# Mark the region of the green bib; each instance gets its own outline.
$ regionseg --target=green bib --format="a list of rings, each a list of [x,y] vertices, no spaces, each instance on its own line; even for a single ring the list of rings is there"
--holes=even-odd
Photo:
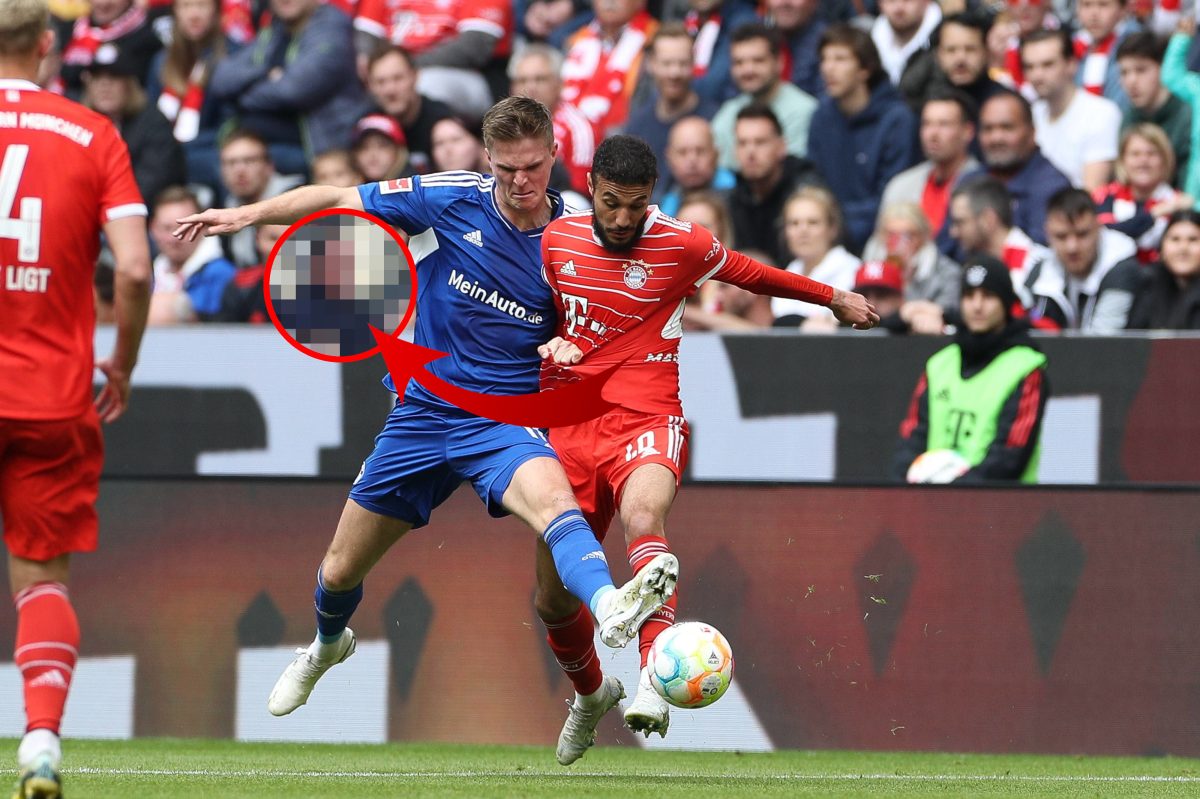
[[[1025,377],[1047,363],[1042,353],[1026,346],[1012,347],[998,356],[980,372],[965,381],[961,374],[961,349],[956,343],[934,353],[927,363],[926,370],[928,387],[929,429],[927,450],[953,449],[963,456],[973,467],[982,462],[996,435],[997,424],[1003,404]],[[1029,462],[1020,479],[1026,483],[1036,483],[1041,446],[1039,438]]]

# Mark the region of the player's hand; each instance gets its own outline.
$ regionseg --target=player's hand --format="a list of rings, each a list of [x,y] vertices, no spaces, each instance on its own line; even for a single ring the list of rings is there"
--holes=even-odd
[[[210,209],[175,220],[179,226],[172,234],[176,238],[192,242],[200,235],[219,235],[236,233],[249,225],[252,220],[244,213],[243,209],[235,208],[231,209]]]
[[[868,330],[876,326],[880,322],[880,317],[875,307],[860,294],[836,289],[829,307],[839,322],[851,325],[854,329],[863,330]]]
[[[579,347],[561,337],[556,337],[538,347],[539,356],[545,360],[550,360],[557,365],[568,366],[576,364],[582,359],[583,354]]]
[[[100,390],[95,400],[95,407],[102,422],[111,423],[121,416],[127,407],[131,388],[130,381],[130,373],[117,367],[111,358],[97,362],[96,367],[106,376],[107,382]]]

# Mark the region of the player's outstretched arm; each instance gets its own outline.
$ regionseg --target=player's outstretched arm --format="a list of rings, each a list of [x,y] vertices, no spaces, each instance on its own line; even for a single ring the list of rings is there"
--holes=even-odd
[[[267,224],[289,225],[315,212],[335,208],[344,208],[361,211],[363,206],[357,187],[343,188],[320,185],[310,185],[294,189],[271,199],[236,208],[224,209],[211,209],[179,219],[179,227],[172,233],[176,237],[191,241],[200,235],[220,235],[236,233],[246,227]]]
[[[833,298],[828,306],[840,323],[851,325],[854,329],[865,330],[875,327],[880,322],[880,317],[873,305],[860,294],[839,289],[834,289]]]
[[[136,363],[147,318],[151,291],[151,267],[145,217],[131,216],[109,221],[103,228],[114,255],[114,306],[117,332],[116,341],[111,356],[96,363],[106,377],[106,383],[94,401],[98,414],[103,422],[112,422],[122,414],[127,406],[130,392],[130,377]]]

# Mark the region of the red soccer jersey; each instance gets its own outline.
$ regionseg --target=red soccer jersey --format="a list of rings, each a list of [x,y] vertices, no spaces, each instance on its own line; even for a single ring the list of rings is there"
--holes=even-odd
[[[504,0],[360,0],[354,24],[357,29],[399,45],[415,54],[423,52],[461,32],[473,30],[484,32],[498,38],[494,56],[505,56],[511,53],[513,22],[512,4]]]
[[[83,414],[90,402],[93,371],[93,336],[95,317],[92,284],[102,226],[111,219],[148,213],[134,179],[127,148],[108,119],[76,103],[20,80],[0,80],[0,307],[0,417],[35,420],[65,419]]]
[[[605,250],[594,237],[591,212],[566,215],[548,225],[542,237],[543,274],[554,291],[560,319],[559,334],[575,343],[585,353],[582,361],[568,370],[548,365],[542,372],[542,389],[552,389],[561,383],[594,375],[617,363],[623,363],[607,385],[604,396],[630,410],[660,415],[683,415],[679,395],[678,354],[685,301],[710,277],[761,293],[771,292],[828,305],[833,290],[826,285],[764,265],[737,252],[726,249],[706,228],[669,217],[652,206],[643,225],[643,233],[633,250],[618,253]]]

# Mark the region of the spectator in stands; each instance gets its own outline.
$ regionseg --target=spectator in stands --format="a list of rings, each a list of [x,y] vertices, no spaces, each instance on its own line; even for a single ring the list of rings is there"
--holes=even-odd
[[[432,146],[431,137],[433,125],[439,120],[454,114],[446,104],[421,94],[417,89],[417,70],[410,55],[401,47],[391,45],[376,51],[369,58],[367,68],[367,87],[377,108],[400,123],[408,143],[410,164],[415,172],[422,173],[430,171]]]
[[[1031,288],[1039,301],[1033,315],[1051,319],[1061,328],[1096,334],[1111,334],[1125,328],[1134,297],[1140,289],[1143,277],[1140,265],[1135,257],[1136,247],[1129,237],[1101,225],[1090,196],[1082,190],[1071,188],[1055,193],[1047,207],[1046,232],[1053,255]]]
[[[226,285],[221,297],[219,310],[213,321],[233,323],[269,323],[270,319],[265,300],[263,283],[266,272],[266,261],[277,242],[288,229],[287,225],[263,225],[256,229],[256,248],[263,254],[264,263],[240,269]]]
[[[916,136],[913,116],[883,72],[875,46],[867,34],[847,25],[833,25],[825,31],[820,46],[821,70],[828,94],[821,102],[810,127],[809,158],[815,163],[841,205],[846,225],[846,238],[852,250],[859,251],[874,227],[883,190],[891,178],[916,163]]]
[[[1012,197],[1014,225],[1025,231],[1041,244],[1045,244],[1045,210],[1049,197],[1057,191],[1070,185],[1068,178],[1046,159],[1038,147],[1030,104],[1021,96],[1013,92],[1002,92],[989,99],[981,109],[979,140],[987,173],[1001,180]],[[964,180],[973,175],[966,174]]]
[[[62,47],[60,75],[67,95],[76,100],[82,96],[84,70],[91,65],[102,45],[112,45],[121,51],[128,65],[127,70],[140,86],[146,85],[151,63],[164,44],[154,28],[153,14],[148,13],[146,4],[127,0],[90,0],[90,13],[83,14],[66,28],[60,30],[58,40],[66,43]]]
[[[1009,9],[1005,6],[992,17],[987,36],[988,72],[989,76],[1003,87],[1015,91],[1019,90],[1018,76],[1013,73],[1012,68],[1019,64],[1019,54],[1014,43],[1018,41],[1018,25]]]
[[[708,230],[729,249],[734,248],[732,224],[728,208],[723,198],[715,192],[706,189],[684,194],[678,212],[673,215],[680,220],[701,226]],[[746,321],[741,318],[725,318],[722,313],[721,301],[716,281],[710,279],[702,284],[699,291],[687,298],[684,308],[683,323],[685,330],[707,330],[746,329]]]
[[[349,145],[353,124],[367,112],[368,101],[356,73],[349,18],[334,6],[321,4],[319,0],[271,0],[272,23],[259,32],[253,43],[222,60],[215,67],[208,89],[215,99],[227,101],[235,107],[240,127],[257,132],[270,146],[273,163],[285,173],[307,175],[309,162],[316,153]]]
[[[319,185],[328,185],[347,188],[359,185],[365,182],[365,178],[354,163],[354,156],[350,151],[341,149],[327,151],[317,156],[312,163],[313,183]]]
[[[650,145],[660,163],[664,161],[670,129],[679,120],[688,116],[698,116],[710,120],[719,108],[716,101],[701,97],[693,87],[693,40],[682,23],[668,23],[659,27],[649,43],[645,67],[654,84],[654,92],[645,102],[633,110],[624,128],[625,132],[643,139]]]
[[[590,19],[590,10],[591,4],[589,0],[528,0],[521,16],[521,31],[527,41],[539,43],[545,43],[557,49],[561,43],[561,39],[578,29]],[[517,3],[518,10],[521,4]]]
[[[942,230],[952,189],[961,175],[977,170],[980,165],[968,151],[974,138],[977,109],[969,97],[953,89],[941,89],[928,97],[921,110],[919,134],[925,161],[897,175],[889,181],[883,193],[881,206],[885,208],[899,202],[915,203],[921,207],[933,231]]]
[[[861,261],[838,243],[842,235],[842,219],[836,200],[827,189],[807,185],[789,196],[784,209],[784,235],[790,260],[787,270],[833,286],[847,291],[852,285]],[[828,331],[836,326],[836,320],[827,308],[798,300],[773,298],[770,303],[776,326]]]
[[[98,48],[90,65],[84,70],[83,79],[85,85],[84,102],[90,108],[110,118],[128,147],[136,182],[143,197],[152,200],[169,186],[186,183],[187,177],[186,164],[182,148],[173,135],[170,124],[158,109],[148,102],[145,92],[138,82],[137,64],[113,44],[103,44]]]
[[[718,105],[735,95],[735,88],[730,79],[732,62],[731,47],[733,34],[745,24],[758,22],[754,6],[744,0],[687,0],[688,11],[683,20],[684,29],[695,41],[694,57],[695,89],[704,101]]]
[[[1021,61],[1020,47],[1024,39],[1036,31],[1061,29],[1062,24],[1051,10],[1051,3],[1047,0],[1007,0],[1007,10],[1015,22],[1015,31],[1009,40],[1005,60],[1007,72],[1012,80],[1011,88],[1031,102],[1036,100],[1036,94],[1027,83]]]
[[[712,128],[723,166],[733,169],[737,164],[734,128],[740,110],[753,103],[767,105],[782,124],[787,152],[801,159],[807,154],[810,123],[818,104],[816,99],[781,78],[781,42],[778,32],[760,23],[749,23],[734,31],[731,50],[733,80],[740,93],[723,104],[713,119]]]
[[[1192,208],[1195,202],[1193,198],[1173,188],[1168,181],[1174,170],[1174,157],[1167,135],[1157,126],[1150,123],[1141,123],[1127,130],[1122,136],[1116,170],[1117,180],[1093,194],[1101,224],[1125,234],[1136,242],[1138,260],[1147,265],[1158,259],[1158,246],[1167,223],[1167,218],[1177,211]]]
[[[490,174],[491,166],[486,153],[483,140],[482,129],[478,121],[452,116],[435,123],[432,136],[433,150],[433,166],[438,171],[462,170]]]
[[[873,23],[870,36],[878,52],[883,69],[893,86],[898,86],[906,65],[915,54],[928,46],[931,35],[942,19],[941,6],[931,0],[879,0],[880,13]]]
[[[557,159],[566,171],[568,186],[585,198],[589,196],[586,177],[590,170],[598,133],[594,125],[576,106],[563,100],[561,73],[563,60],[560,52],[546,44],[530,44],[515,53],[509,65],[511,94],[527,96],[542,102],[551,111],[555,138],[558,148]]]
[[[358,121],[355,127],[352,151],[355,166],[367,183],[393,179],[411,174],[407,168],[408,153],[402,129],[394,119],[384,114],[369,114]]]
[[[147,91],[148,100],[155,105],[171,124],[176,140],[181,143],[186,160],[188,182],[203,185],[215,192],[220,185],[216,142],[219,129],[228,116],[227,111],[206,89],[216,63],[239,46],[222,32],[219,0],[175,0],[171,41],[165,50],[159,52],[151,66]]]
[[[1121,120],[1121,111],[1113,101],[1078,88],[1074,82],[1078,64],[1069,34],[1063,30],[1035,32],[1024,39],[1021,46],[1021,57],[1025,75],[1039,98],[1032,107],[1037,142],[1045,156],[1077,186],[1092,192],[1111,180],[1117,152],[1117,142]]]
[[[976,109],[1004,87],[989,76],[987,39],[990,23],[986,16],[977,12],[962,12],[945,17],[930,37],[930,49],[918,52],[909,62],[899,84],[900,90],[914,110],[919,110],[925,100],[934,93],[941,93],[950,88],[956,89],[972,99]]]
[[[1175,156],[1176,169],[1169,178],[1172,185],[1179,187],[1183,185],[1191,155],[1192,107],[1164,86],[1161,78],[1165,44],[1151,33],[1137,32],[1126,37],[1117,50],[1115,59],[1119,68],[1120,82],[1128,101],[1122,122],[1122,133],[1138,123],[1153,123],[1166,132]]]
[[[893,331],[908,329],[915,333],[940,334],[945,327],[944,318],[957,307],[961,270],[958,264],[940,252],[934,242],[929,224],[919,205],[903,202],[883,208],[876,233],[864,252],[869,261],[886,261],[896,264],[903,272],[905,301],[900,310],[899,318],[883,319],[881,325]]]
[[[979,174],[960,183],[952,194],[949,212],[949,232],[962,253],[985,253],[1000,260],[1009,270],[1015,289],[1026,307],[1035,307],[1030,287],[1051,255],[1048,249],[1032,240],[1026,232],[1014,225],[1012,197],[1001,181],[987,174]]]
[[[1161,259],[1150,268],[1150,273],[1136,295],[1126,328],[1138,329],[1200,330],[1200,213],[1189,209],[1175,212],[1169,219],[1161,247]]]
[[[792,83],[811,96],[818,97],[824,93],[824,85],[820,75],[818,47],[822,35],[828,24],[819,14],[820,0],[766,0],[764,5],[767,16],[767,24],[777,29],[783,38],[784,73]]]
[[[675,214],[684,195],[694,191],[711,190],[722,194],[735,187],[736,179],[734,172],[718,165],[718,155],[710,125],[707,121],[700,117],[687,117],[677,122],[670,132],[666,154],[667,178],[662,181],[664,192],[659,201],[660,210],[669,215]]]
[[[481,116],[507,88],[506,65],[511,54],[514,24],[512,4],[506,0],[407,0],[361,0],[353,25],[360,34],[356,45],[360,56],[369,56],[382,45],[390,43],[404,48],[419,71],[416,91],[443,102],[462,115]]]
[[[737,182],[729,197],[735,235],[742,249],[757,249],[770,253],[775,264],[786,262],[786,251],[780,236],[779,223],[787,198],[800,186],[820,183],[820,178],[811,163],[788,154],[781,124],[768,106],[753,103],[739,111],[735,130],[738,164]]]
[[[656,31],[658,23],[645,9],[646,0],[593,0],[594,19],[570,38],[566,47],[566,59],[563,66],[564,98],[578,107],[599,128],[602,137],[624,124],[630,111],[629,104],[639,76],[644,48]]]
[[[259,135],[249,131],[239,130],[229,134],[221,144],[220,155],[221,178],[228,192],[223,207],[233,208],[276,196],[298,185],[301,180],[296,176],[282,176],[275,171],[266,142]],[[262,255],[256,250],[253,230],[249,228],[221,239],[226,256],[240,267],[250,266],[262,261]]]
[[[1126,16],[1126,0],[1076,0],[1076,19],[1079,26],[1073,37],[1075,53],[1080,65],[1075,77],[1076,84],[1089,93],[1105,97],[1123,109],[1128,109],[1129,101],[1123,88],[1116,56],[1126,37],[1138,30],[1138,23]]]
[[[1189,14],[1180,18],[1180,30],[1171,36],[1163,61],[1161,77],[1163,84],[1190,107],[1192,119],[1188,162],[1186,168],[1180,162],[1181,184],[1186,193],[1194,197],[1200,197],[1200,76],[1190,71],[1187,66],[1187,55],[1195,30],[1195,18]],[[1190,156],[1197,153],[1197,157]]]
[[[898,313],[904,302],[904,285],[903,272],[898,265],[890,261],[874,261],[863,263],[856,272],[852,290],[864,296],[875,308],[881,319]]]
[[[149,232],[159,252],[153,263],[154,285],[148,324],[163,325],[212,320],[220,309],[221,298],[226,286],[234,277],[237,267],[223,256],[219,240],[211,237],[199,237],[193,241],[174,237],[172,233],[178,226],[177,220],[202,210],[195,196],[183,186],[172,186],[163,191],[156,199]]]
[[[951,344],[930,357],[914,391],[908,412],[900,427],[900,439],[892,466],[893,479],[903,482],[912,463],[924,452],[948,449],[956,451],[969,465],[969,470],[952,481],[958,483],[993,481],[1037,482],[1041,430],[1050,389],[1046,374],[1046,359],[1028,335],[1028,321],[1014,316],[1013,309],[1018,302],[1004,265],[990,255],[978,255],[964,265],[958,314],[962,318]]]

